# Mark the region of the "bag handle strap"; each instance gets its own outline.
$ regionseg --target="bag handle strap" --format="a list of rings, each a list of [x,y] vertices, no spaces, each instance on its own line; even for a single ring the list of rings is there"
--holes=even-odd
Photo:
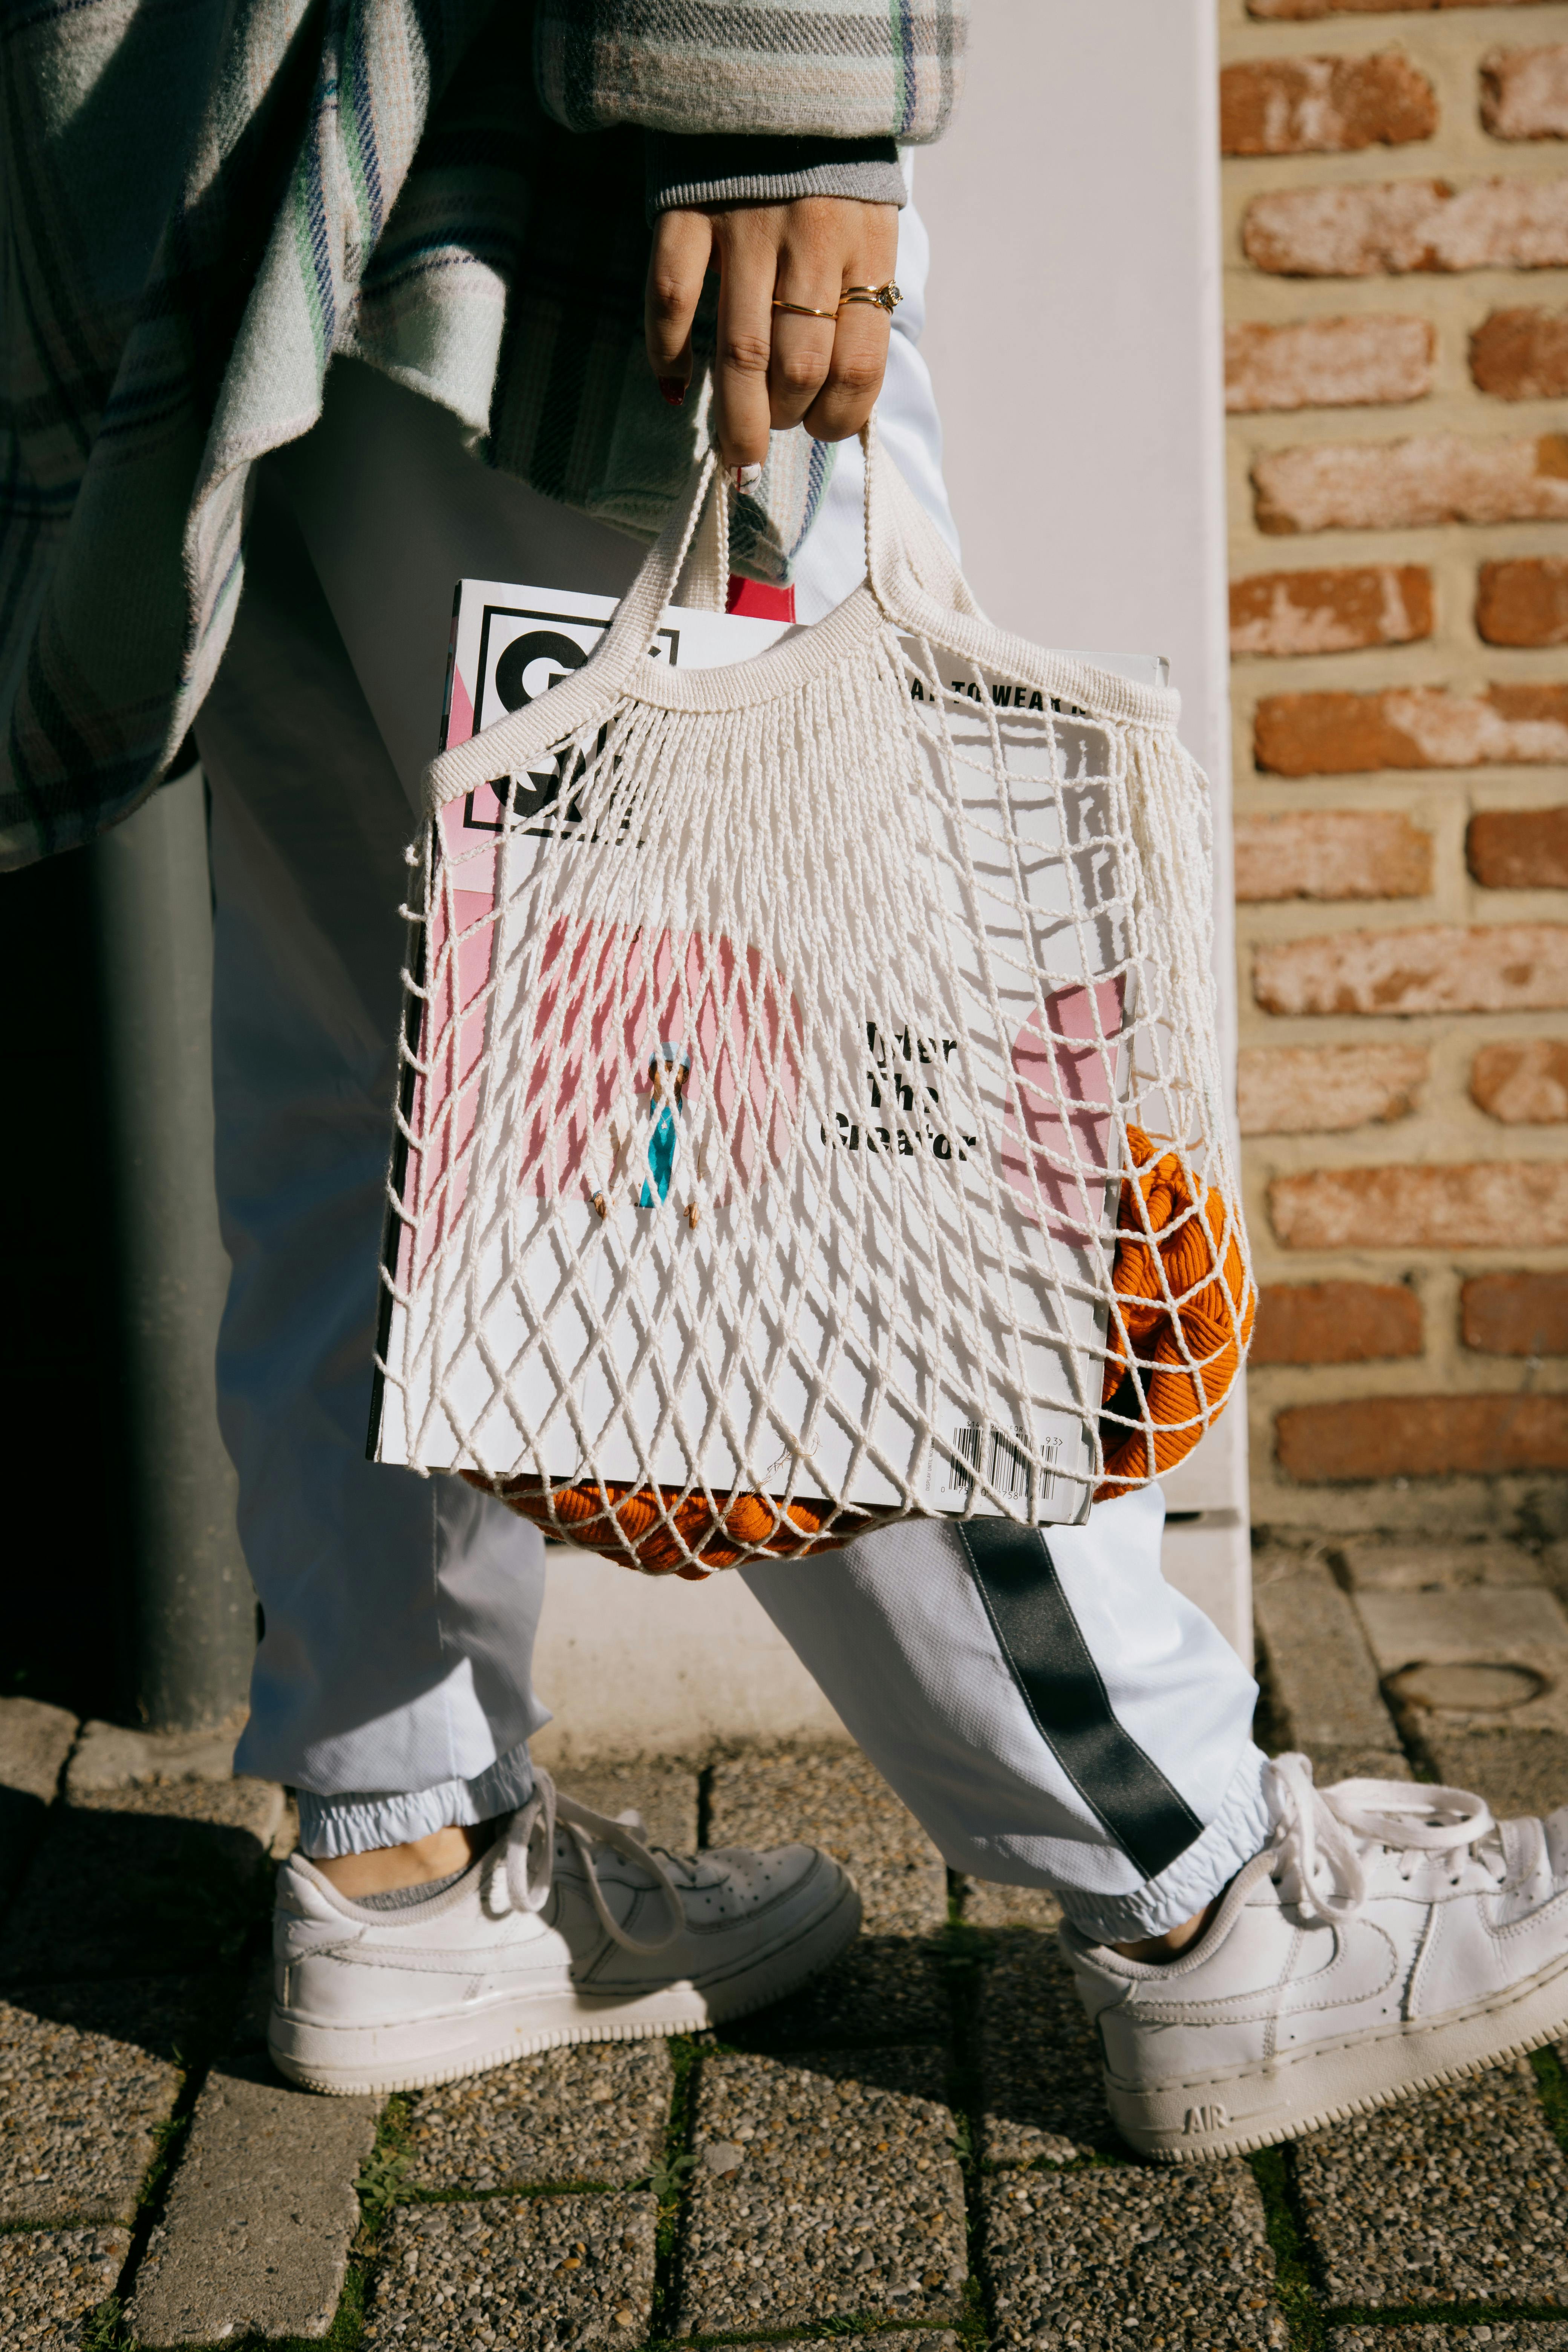
[[[599,717],[606,701],[626,685],[653,638],[661,614],[671,600],[708,508],[710,525],[694,554],[688,583],[692,602],[722,612],[728,576],[729,497],[716,455],[710,448],[695,466],[686,491],[675,507],[589,661],[541,698],[434,759],[425,773],[426,812],[433,814],[447,803],[518,769]],[[716,495],[708,499],[718,475]]]
[[[598,717],[608,698],[626,686],[655,635],[660,615],[681,586],[685,601],[705,610],[725,610],[729,567],[729,479],[711,448],[694,466],[690,479],[588,663],[552,688],[547,697],[510,715],[437,757],[426,772],[426,806],[430,811],[525,765]],[[897,614],[910,602],[932,601],[984,622],[949,549],[891,461],[881,455],[873,416],[861,435],[866,458],[865,526],[868,575],[883,608]]]

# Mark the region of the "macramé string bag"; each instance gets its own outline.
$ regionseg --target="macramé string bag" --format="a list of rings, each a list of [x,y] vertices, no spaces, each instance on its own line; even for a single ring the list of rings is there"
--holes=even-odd
[[[383,1458],[463,1475],[559,1537],[651,1572],[697,1577],[742,1559],[829,1550],[889,1520],[934,1513],[1060,1523],[1171,1468],[1212,1425],[1238,1376],[1257,1305],[1226,1116],[1211,951],[1212,835],[1207,782],[1177,740],[1178,696],[1009,635],[989,623],[870,427],[866,434],[868,580],[828,618],[728,667],[681,668],[649,654],[679,579],[689,606],[722,611],[727,493],[710,455],[589,661],[549,691],[433,762],[416,870],[372,1448]]]

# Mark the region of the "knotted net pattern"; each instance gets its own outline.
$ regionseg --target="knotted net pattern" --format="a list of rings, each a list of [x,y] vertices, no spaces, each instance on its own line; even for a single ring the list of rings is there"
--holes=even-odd
[[[436,761],[416,863],[380,1357],[383,1457],[464,1475],[562,1536],[652,1571],[695,1575],[753,1556],[829,1549],[873,1526],[929,1510],[1066,1520],[1170,1467],[1211,1425],[1237,1376],[1256,1304],[1222,1092],[1211,948],[1212,829],[1206,782],[1176,740],[1177,697],[1030,646],[986,623],[923,515],[868,443],[868,582],[830,618],[734,669],[658,671],[643,655],[704,507],[706,467],[592,661],[543,698]]]

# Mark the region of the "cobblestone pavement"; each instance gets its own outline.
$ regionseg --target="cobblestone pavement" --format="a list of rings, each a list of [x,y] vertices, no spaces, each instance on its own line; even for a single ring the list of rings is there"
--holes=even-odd
[[[866,1893],[866,1933],[820,1980],[726,2035],[547,2053],[465,2083],[390,2101],[314,2099],[273,2076],[264,2049],[269,1864],[293,1834],[281,1790],[229,1778],[225,1738],[157,1741],[16,1699],[0,1702],[0,2352],[246,2352],[324,2341],[336,2352],[640,2352],[709,2342],[827,2352],[852,2335],[874,2352],[1568,2352],[1568,2047],[1260,2155],[1191,2174],[1133,2161],[1106,2117],[1094,2046],[1055,1948],[1056,1905],[1041,1893],[951,1880],[919,1828],[858,1754],[828,1750],[605,1764],[570,1776],[574,1792],[676,1844],[813,1838],[844,1858]],[[1354,1770],[1477,1785],[1501,1811],[1568,1800],[1566,1557],[1493,1543],[1435,1549],[1300,1538],[1258,1558],[1265,1744],[1308,1747],[1326,1780]]]

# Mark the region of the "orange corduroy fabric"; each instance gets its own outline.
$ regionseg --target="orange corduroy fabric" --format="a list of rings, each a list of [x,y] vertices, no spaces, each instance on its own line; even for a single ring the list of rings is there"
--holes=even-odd
[[[1175,1466],[1196,1444],[1230,1394],[1251,1332],[1257,1301],[1239,1244],[1236,1214],[1227,1237],[1226,1200],[1208,1189],[1199,1215],[1179,1159],[1173,1152],[1156,1157],[1155,1146],[1142,1129],[1129,1126],[1127,1138],[1139,1174],[1122,1183],[1112,1285],[1131,1350],[1131,1369],[1152,1431],[1152,1463],[1150,1432],[1112,1423],[1102,1430],[1106,1474],[1094,1499],[1106,1500]],[[1121,1334],[1112,1321],[1101,1403],[1108,1402],[1131,1369]]]
[[[839,1511],[832,1535],[813,1541],[834,1511],[829,1504],[795,1501],[784,1509],[782,1527],[778,1504],[750,1491],[709,1502],[699,1493],[679,1500],[681,1489],[638,1487],[611,1483],[555,1486],[546,1500],[542,1480],[531,1475],[489,1479],[465,1471],[467,1482],[502,1499],[513,1511],[544,1528],[569,1527],[577,1546],[602,1553],[644,1573],[699,1580],[743,1557],[742,1549],[760,1545],[770,1556],[785,1557],[837,1549],[879,1523],[875,1515]],[[667,1515],[673,1521],[680,1540],[665,1523]]]

